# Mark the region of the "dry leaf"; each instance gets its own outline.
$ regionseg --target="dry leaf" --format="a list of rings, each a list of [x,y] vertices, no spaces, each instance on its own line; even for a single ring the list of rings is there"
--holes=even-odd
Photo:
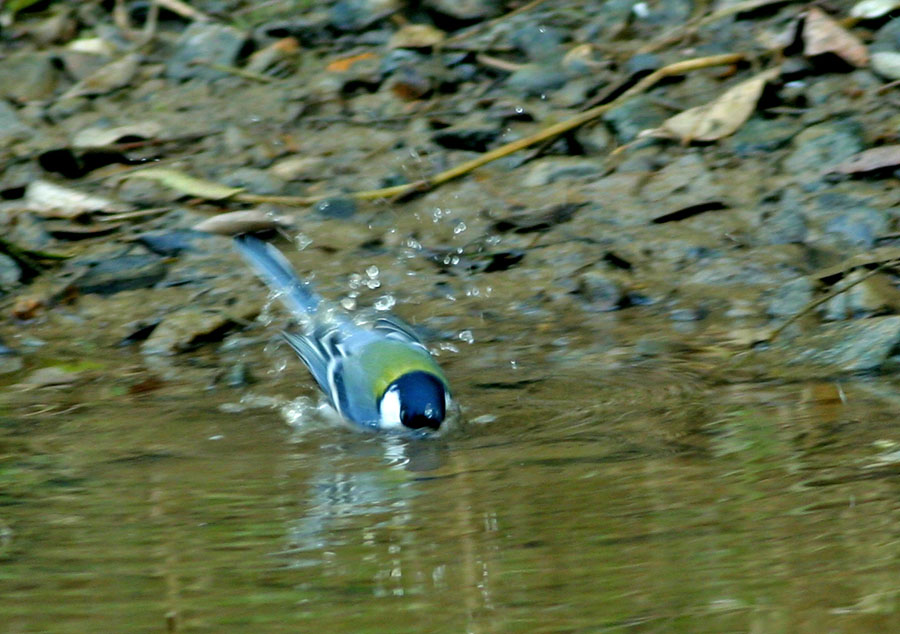
[[[187,195],[208,200],[225,200],[245,190],[239,187],[232,187],[213,182],[200,179],[174,169],[164,168],[151,168],[129,174],[125,177],[131,179],[136,178],[141,179],[154,180],[165,186]]]
[[[71,143],[72,147],[78,149],[102,147],[108,146],[118,142],[124,137],[137,137],[147,139],[156,137],[163,129],[163,125],[153,121],[145,121],[137,123],[110,128],[90,127],[75,133]]]
[[[27,187],[25,192],[24,201],[27,208],[44,217],[51,217],[72,219],[91,212],[117,213],[129,210],[130,207],[103,197],[91,195],[45,181],[38,180],[30,183]]]
[[[194,230],[229,236],[238,234],[283,228],[288,229],[292,224],[292,219],[288,216],[280,216],[260,210],[255,209],[220,214],[204,220],[194,226]]]
[[[807,12],[804,23],[802,36],[805,56],[812,57],[827,53],[834,54],[850,64],[859,67],[863,67],[867,65],[869,59],[867,50],[860,40],[842,27],[834,20],[818,8],[813,7]]]
[[[713,141],[726,137],[740,128],[753,113],[766,84],[779,76],[780,68],[772,68],[732,87],[714,101],[682,112],[666,120],[659,128],[643,131],[640,136],[649,136],[678,139],[685,143],[693,141]]]
[[[828,173],[852,174],[863,173],[900,166],[900,145],[888,145],[866,150],[854,155],[830,169]]]
[[[134,77],[138,69],[141,58],[139,54],[129,54],[120,59],[105,65],[84,79],[78,82],[62,95],[60,99],[64,99],[82,96],[97,95],[103,94],[128,85]]]
[[[900,0],[861,0],[850,10],[850,16],[854,18],[865,19],[872,19],[881,17],[894,10],[900,8]]]

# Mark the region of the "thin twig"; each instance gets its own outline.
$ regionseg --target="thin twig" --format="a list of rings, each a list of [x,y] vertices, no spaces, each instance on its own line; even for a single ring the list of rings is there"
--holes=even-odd
[[[528,137],[504,145],[429,178],[407,184],[386,188],[355,192],[345,195],[358,200],[363,200],[400,198],[410,194],[427,191],[501,158],[574,129],[600,116],[638,94],[643,93],[664,78],[714,66],[734,64],[746,58],[741,52],[686,60],[666,66],[648,75],[611,102],[594,107],[569,119],[550,126]],[[267,196],[244,193],[239,193],[232,198],[237,201],[255,204],[269,203],[293,206],[309,206],[329,197],[333,194],[308,197],[278,196]]]
[[[449,44],[457,42],[473,35],[483,29],[492,27],[498,23],[514,16],[530,10],[542,4],[546,0],[533,0],[524,5],[503,15],[488,21],[479,23],[447,39],[440,44],[441,48]]]

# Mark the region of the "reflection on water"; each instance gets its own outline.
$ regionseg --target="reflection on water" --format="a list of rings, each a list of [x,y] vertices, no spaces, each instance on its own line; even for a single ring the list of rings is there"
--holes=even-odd
[[[505,383],[486,376],[460,390],[469,418],[479,422],[434,443],[365,435],[317,424],[299,433],[281,420],[276,409],[221,413],[215,400],[151,395],[129,401],[104,398],[57,417],[22,417],[21,396],[8,396],[0,438],[0,631],[9,632],[283,631],[372,632],[888,632],[900,626],[900,498],[895,404],[881,395],[895,392],[886,382],[804,385],[740,385],[712,388],[697,380],[647,368],[601,381],[588,376],[520,377]]]

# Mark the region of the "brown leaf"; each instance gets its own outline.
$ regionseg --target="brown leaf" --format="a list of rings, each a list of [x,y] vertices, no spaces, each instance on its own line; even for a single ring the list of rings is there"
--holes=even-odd
[[[863,173],[900,166],[900,145],[887,145],[866,150],[856,154],[831,168],[828,173],[853,174]]]
[[[804,24],[802,37],[804,46],[804,53],[808,58],[827,53],[834,54],[850,64],[861,68],[868,64],[869,58],[867,49],[858,38],[843,28],[834,20],[818,8],[813,7],[807,12]]]
[[[750,79],[732,87],[712,102],[686,110],[667,119],[659,128],[642,131],[641,136],[649,136],[678,139],[685,143],[693,141],[714,141],[725,137],[737,131],[755,111],[757,103],[767,83],[778,77],[781,68],[774,68],[758,74]]]

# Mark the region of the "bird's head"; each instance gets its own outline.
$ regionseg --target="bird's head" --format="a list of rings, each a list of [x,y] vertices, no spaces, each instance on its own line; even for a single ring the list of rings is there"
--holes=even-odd
[[[389,428],[403,428],[415,430],[428,429],[437,431],[445,419],[448,395],[444,382],[433,373],[417,370],[408,372],[389,384],[380,399],[378,405],[382,426]]]

